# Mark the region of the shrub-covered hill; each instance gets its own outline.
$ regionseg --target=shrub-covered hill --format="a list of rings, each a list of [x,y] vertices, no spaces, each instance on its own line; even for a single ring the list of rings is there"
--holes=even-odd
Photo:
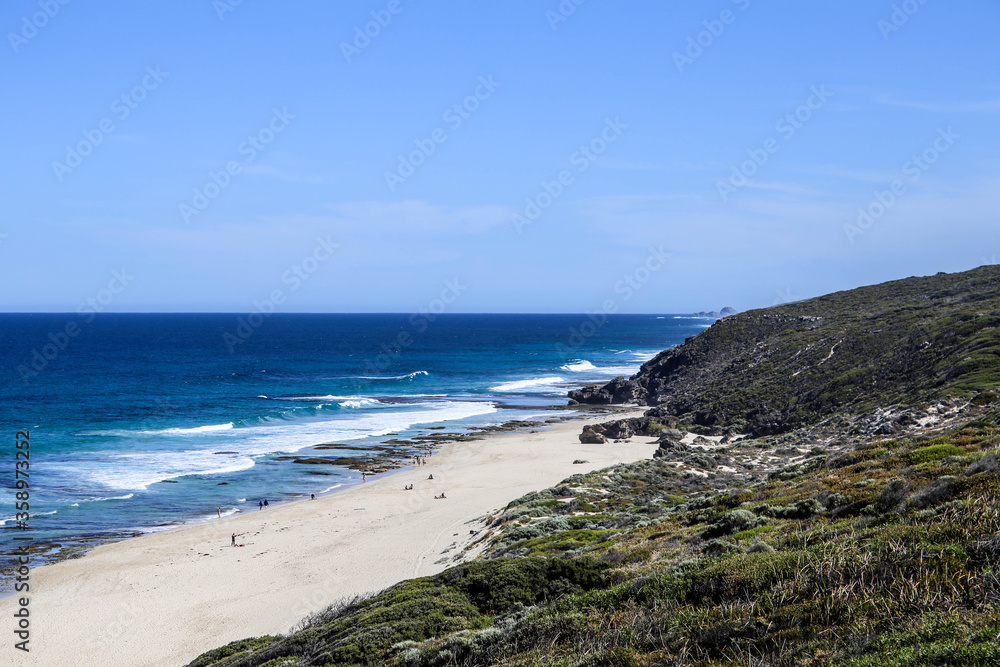
[[[604,437],[627,439],[637,432],[662,436],[656,458],[566,479],[561,485],[520,498],[487,520],[477,545],[482,555],[431,577],[410,580],[368,597],[345,601],[315,615],[287,635],[246,639],[203,654],[191,667],[265,667],[319,665],[640,667],[694,665],[897,667],[915,665],[1000,666],[1000,402],[999,267],[986,267],[962,274],[910,279],[731,317],[646,364],[636,377],[576,394],[584,400],[639,400],[655,404],[645,418],[607,423]]]
[[[912,278],[847,291],[772,308],[745,312],[722,319],[700,334],[648,361],[634,377],[570,392],[570,397],[581,403],[611,403],[634,402],[658,407],[653,415],[679,417],[685,424],[757,435],[780,433],[838,414],[861,414],[877,405],[912,404],[944,396],[961,396],[1000,387],[1000,266],[986,266],[968,272]]]
[[[404,582],[373,596],[343,602],[307,620],[289,636],[248,639],[208,652],[190,664],[194,667],[344,665],[446,666],[477,665],[643,666],[648,665],[839,665],[857,667],[928,665],[1000,665],[1000,411],[995,403],[983,407],[967,404],[953,423],[889,440],[856,438],[832,447],[814,447],[815,435],[801,432],[728,444],[704,439],[656,459],[568,478],[560,486],[520,498],[490,520],[484,556],[434,576]]]

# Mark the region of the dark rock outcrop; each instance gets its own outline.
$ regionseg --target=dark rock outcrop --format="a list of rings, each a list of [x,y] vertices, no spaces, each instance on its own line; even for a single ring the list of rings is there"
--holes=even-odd
[[[644,393],[640,387],[630,380],[625,379],[622,375],[603,385],[591,385],[568,393],[571,399],[584,404],[620,404],[631,403],[646,404],[640,397]]]
[[[658,448],[654,454],[654,458],[677,458],[678,455],[685,454],[690,451],[690,447],[684,444],[679,440],[671,438],[661,438],[658,443]]]

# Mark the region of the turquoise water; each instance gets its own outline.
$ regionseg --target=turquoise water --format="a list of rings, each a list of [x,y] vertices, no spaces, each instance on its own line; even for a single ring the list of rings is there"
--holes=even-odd
[[[0,412],[7,465],[0,469],[0,538],[9,546],[14,527],[14,432],[28,427],[31,432],[31,533],[39,543],[109,538],[214,517],[219,506],[227,514],[254,509],[261,498],[273,503],[332,491],[360,481],[358,472],[333,466],[310,466],[279,460],[282,455],[357,455],[353,451],[313,450],[315,444],[334,443],[366,447],[444,424],[453,430],[552,415],[572,387],[633,373],[651,355],[703,330],[708,321],[671,316],[499,315],[272,315],[254,320],[227,314],[103,314],[0,314],[0,356],[6,378],[0,391]]]

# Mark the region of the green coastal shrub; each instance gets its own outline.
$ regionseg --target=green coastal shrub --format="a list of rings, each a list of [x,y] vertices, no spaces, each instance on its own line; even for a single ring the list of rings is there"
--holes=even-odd
[[[905,479],[898,478],[890,481],[883,490],[874,506],[875,511],[879,513],[885,513],[897,509],[908,496],[910,487],[909,482]]]
[[[703,534],[706,539],[737,533],[755,528],[766,522],[766,519],[758,516],[749,510],[741,509],[736,509],[722,516],[717,523],[710,526]]]
[[[938,461],[946,458],[950,456],[957,456],[962,454],[963,450],[952,444],[937,444],[913,450],[907,454],[907,458],[910,464],[913,465]]]

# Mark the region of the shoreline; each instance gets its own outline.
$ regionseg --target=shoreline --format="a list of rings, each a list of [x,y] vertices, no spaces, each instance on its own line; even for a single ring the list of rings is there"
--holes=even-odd
[[[436,573],[455,563],[455,555],[472,557],[477,550],[466,551],[471,530],[482,528],[482,519],[523,494],[551,486],[571,475],[651,456],[656,447],[651,438],[636,438],[630,443],[582,445],[577,437],[584,424],[640,414],[645,408],[598,410],[524,432],[492,434],[444,445],[423,465],[398,469],[321,496],[283,503],[269,508],[181,526],[94,547],[83,556],[34,568],[31,572],[32,650],[23,664],[181,664],[230,641],[261,635],[286,633],[303,618],[343,597],[377,591],[408,578]],[[0,613],[13,613],[12,596],[0,599]],[[232,532],[243,547],[230,547]]]
[[[496,425],[473,427],[463,430],[441,430],[449,427],[439,426],[423,427],[416,430],[433,431],[433,435],[422,435],[408,446],[425,454],[439,450],[442,446],[517,433],[532,429],[547,428],[556,424],[583,420],[619,412],[622,406],[587,406],[550,406],[542,408],[518,408],[526,410],[575,410],[578,414],[553,418],[549,421],[511,419]],[[78,560],[100,546],[137,539],[147,536],[219,521],[209,513],[154,525],[141,525],[106,534],[82,534],[74,537],[36,543],[31,555],[42,563],[34,567],[43,567],[70,560]],[[377,479],[405,470],[412,465],[404,462],[410,458],[388,453],[394,448],[383,445],[362,450],[378,454],[368,459],[358,456],[357,462],[375,463],[377,468],[367,470],[367,476]],[[0,570],[0,601],[16,594],[13,585],[13,570],[9,571],[5,563]],[[350,479],[317,494],[317,498],[345,491],[364,482]],[[271,503],[275,508],[309,499],[309,494],[303,492],[296,497]],[[256,510],[252,508],[238,509],[222,518],[247,514]],[[343,467],[359,474],[366,471],[352,463]],[[282,456],[288,459],[301,458],[294,454]],[[4,552],[3,556],[10,558],[16,554]],[[9,574],[12,581],[6,582]]]

